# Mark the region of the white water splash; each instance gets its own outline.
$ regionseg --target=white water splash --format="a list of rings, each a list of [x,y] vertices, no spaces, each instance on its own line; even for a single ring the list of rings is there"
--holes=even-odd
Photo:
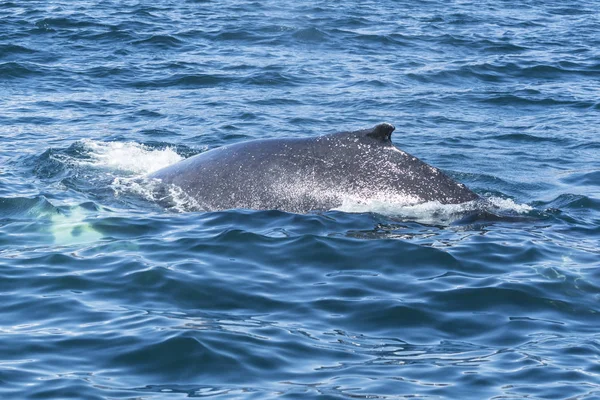
[[[89,151],[90,160],[84,162],[98,168],[107,168],[137,175],[141,175],[151,173],[179,161],[184,159],[171,148],[160,149],[153,149],[141,144],[132,142],[103,142],[86,139],[81,142],[84,147]]]
[[[510,211],[515,212],[520,214],[524,214],[530,212],[534,208],[526,204],[519,204],[515,202],[512,199],[496,197],[490,197],[486,199],[496,207],[497,207],[502,211]]]
[[[484,198],[483,202],[479,200],[458,204],[443,204],[436,201],[420,203],[418,199],[402,196],[376,196],[368,198],[358,199],[345,198],[343,204],[333,210],[354,213],[370,212],[388,216],[404,218],[425,224],[448,223],[458,220],[470,212],[487,209],[494,212],[503,212],[523,214],[530,212],[534,208],[526,204],[519,204],[510,199],[495,197]]]
[[[385,199],[376,198],[364,199],[359,202],[349,199],[345,199],[343,204],[334,210],[352,213],[370,212],[403,219],[407,219],[426,224],[449,223],[460,218],[466,212],[475,210],[479,207],[477,201],[459,204],[443,204],[436,201],[421,203],[416,198],[401,196],[386,196]]]

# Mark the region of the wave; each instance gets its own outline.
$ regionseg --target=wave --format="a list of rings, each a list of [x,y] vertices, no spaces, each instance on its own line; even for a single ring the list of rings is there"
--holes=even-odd
[[[48,214],[57,213],[58,211],[43,195],[31,198],[25,197],[4,197],[0,198],[0,213],[1,217],[0,221],[5,221],[9,219],[13,219],[24,218],[32,216],[36,216],[43,213]]]
[[[37,51],[33,49],[26,47],[18,45],[8,44],[0,44],[0,58],[4,58],[9,57],[15,55],[27,55],[37,53]]]
[[[320,43],[329,40],[329,35],[323,30],[319,29],[315,27],[308,28],[300,29],[291,34],[293,38],[301,42],[312,43]]]
[[[185,43],[174,36],[168,35],[152,35],[151,37],[139,40],[133,41],[132,44],[137,45],[147,45],[163,49],[173,48],[177,48],[183,45]]]
[[[228,29],[226,28],[217,32],[209,34],[212,39],[217,42],[226,41],[256,41],[262,39],[262,36],[257,35],[254,31],[246,30],[248,29]]]
[[[559,144],[566,144],[567,139],[555,136],[551,136],[543,137],[531,134],[525,133],[507,133],[493,136],[493,140],[506,141],[512,143],[536,143],[549,142]]]
[[[174,87],[189,89],[211,87],[218,87],[231,84],[280,87],[287,86],[297,86],[307,81],[298,73],[293,74],[288,72],[265,70],[263,70],[245,75],[234,74],[212,73],[201,74],[197,73],[175,73],[170,76],[156,79],[144,80],[137,79],[129,82],[125,82],[126,85],[138,89],[150,88],[155,89]]]
[[[0,77],[5,78],[26,78],[36,76],[44,76],[48,72],[41,68],[30,63],[20,62],[8,62],[0,64]]]
[[[53,30],[62,29],[81,28],[96,27],[106,27],[105,24],[89,20],[90,18],[89,16],[82,14],[75,14],[68,18],[66,17],[50,17],[44,18],[35,22],[36,27],[40,29],[49,31]]]
[[[235,79],[227,75],[219,74],[202,74],[198,73],[188,74],[181,74],[177,73],[170,76],[147,80],[136,80],[127,83],[128,86],[139,89],[150,88],[155,88],[155,89],[171,87],[192,88],[215,87],[235,81]]]
[[[515,78],[534,78],[536,81],[563,78],[567,75],[579,75],[587,77],[596,76],[599,71],[599,66],[575,63],[558,62],[550,64],[529,65],[529,63],[521,63],[509,62],[505,63],[491,62],[475,62],[457,66],[446,66],[436,69],[431,69],[427,66],[408,72],[405,76],[424,82],[451,82],[461,79],[473,79],[485,82],[506,82]]]
[[[511,105],[515,106],[528,105],[543,106],[566,105],[570,105],[579,108],[594,108],[595,102],[576,100],[559,99],[550,97],[528,97],[516,94],[504,94],[502,95],[490,95],[480,99],[481,103],[487,103],[501,105]]]
[[[550,201],[544,202],[538,202],[534,203],[536,207],[545,208],[551,210],[567,210],[582,211],[585,213],[592,210],[600,211],[600,199],[595,198],[584,195],[566,193],[568,194],[562,194]],[[598,175],[597,171],[594,175]]]
[[[561,174],[560,180],[565,183],[573,186],[577,186],[582,187],[589,186],[596,187],[600,192],[600,170],[596,169],[591,169],[587,170],[578,170],[565,172]]]
[[[299,76],[288,73],[275,71],[262,71],[253,74],[250,76],[240,79],[240,82],[245,84],[261,86],[297,86],[306,80]]]

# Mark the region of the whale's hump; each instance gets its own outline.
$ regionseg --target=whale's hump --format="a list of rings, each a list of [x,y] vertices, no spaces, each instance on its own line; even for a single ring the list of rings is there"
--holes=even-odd
[[[377,125],[367,132],[367,136],[369,136],[382,141],[387,142],[391,141],[391,135],[395,128],[392,124],[386,123],[382,123]]]

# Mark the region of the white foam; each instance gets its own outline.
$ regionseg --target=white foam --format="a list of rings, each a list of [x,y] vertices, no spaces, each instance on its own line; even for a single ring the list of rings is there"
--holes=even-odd
[[[443,204],[437,201],[421,203],[416,198],[395,195],[391,196],[387,195],[359,199],[345,198],[342,205],[333,210],[354,213],[370,212],[413,220],[417,222],[434,224],[439,223],[445,224],[460,219],[466,213],[493,207],[495,212],[514,212],[522,214],[532,211],[533,207],[526,204],[519,204],[510,199],[495,197],[484,198],[489,204],[477,200],[459,204]]]
[[[176,153],[173,149],[168,147],[162,150],[156,149],[152,149],[142,144],[131,142],[103,142],[85,139],[80,143],[88,150],[91,160],[84,163],[100,168],[107,168],[138,175],[147,174],[153,172],[182,160],[182,157]]]
[[[490,197],[486,199],[495,206],[504,211],[512,211],[521,214],[527,213],[533,210],[533,207],[526,204],[519,204],[508,198]]]
[[[429,224],[445,223],[449,223],[460,218],[466,212],[476,209],[476,202],[471,202],[460,204],[443,204],[437,201],[421,203],[416,198],[401,196],[393,196],[393,198],[380,199],[376,197],[372,199],[362,200],[358,202],[352,199],[345,199],[343,205],[334,210],[354,213],[369,212],[390,216],[413,220],[417,222]]]

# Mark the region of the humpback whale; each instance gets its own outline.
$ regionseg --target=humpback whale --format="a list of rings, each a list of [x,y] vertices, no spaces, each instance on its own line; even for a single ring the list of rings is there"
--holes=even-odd
[[[342,206],[346,201],[355,202],[383,201],[411,205],[434,201],[444,204],[455,204],[478,200],[478,196],[464,185],[453,180],[440,170],[397,148],[391,141],[391,135],[395,128],[392,124],[382,123],[372,128],[354,131],[333,133],[309,138],[281,138],[250,140],[213,149],[181,161],[150,174],[148,178],[160,180],[161,184],[177,186],[203,210],[210,211],[241,208],[258,210],[275,209],[297,213],[328,210]]]

